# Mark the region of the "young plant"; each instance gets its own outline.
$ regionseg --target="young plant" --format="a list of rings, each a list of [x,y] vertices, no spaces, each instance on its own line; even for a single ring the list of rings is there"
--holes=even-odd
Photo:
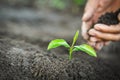
[[[49,50],[57,47],[62,46],[66,47],[69,51],[69,60],[73,59],[72,58],[72,56],[73,52],[77,51],[81,51],[85,52],[91,56],[96,57],[97,57],[95,50],[89,45],[88,44],[84,44],[76,46],[74,46],[77,40],[79,35],[79,31],[77,31],[74,36],[73,40],[72,45],[70,45],[63,39],[56,39],[51,41],[48,46],[47,50]]]

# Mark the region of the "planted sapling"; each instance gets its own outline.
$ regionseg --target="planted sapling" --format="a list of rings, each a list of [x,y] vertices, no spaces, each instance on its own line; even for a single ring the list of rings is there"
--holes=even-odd
[[[77,51],[81,51],[85,52],[91,56],[96,57],[97,57],[95,50],[89,45],[88,44],[84,44],[76,46],[74,46],[77,40],[79,35],[79,31],[77,31],[74,36],[72,44],[70,45],[63,39],[56,39],[51,41],[48,46],[47,50],[48,50],[59,47],[59,46],[63,46],[68,49],[69,53],[69,60],[73,59],[72,58],[72,56],[73,52]]]

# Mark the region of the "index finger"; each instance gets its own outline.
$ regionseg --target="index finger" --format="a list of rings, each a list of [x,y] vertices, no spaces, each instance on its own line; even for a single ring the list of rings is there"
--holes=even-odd
[[[116,25],[112,25],[108,26],[103,24],[96,24],[94,27],[95,29],[101,32],[112,33],[120,33],[120,23]]]

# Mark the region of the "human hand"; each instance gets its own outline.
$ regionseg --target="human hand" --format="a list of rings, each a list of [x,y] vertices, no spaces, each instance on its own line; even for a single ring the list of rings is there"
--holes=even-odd
[[[107,26],[103,24],[102,25],[101,24],[96,24],[93,29],[90,29],[88,33],[89,33],[89,35],[91,35],[91,37],[89,39],[88,43],[96,49],[96,50],[100,50],[103,46],[110,44],[110,43],[112,40],[106,40],[106,39],[99,38],[98,36],[93,36],[94,33],[94,31],[98,31],[102,33],[108,33],[109,34],[109,33],[111,34],[112,32],[113,34],[120,34],[120,23],[116,25]],[[119,39],[116,38],[114,38],[116,36],[112,37],[114,40],[113,41],[117,41],[118,40],[119,41]],[[118,14],[118,20],[119,20],[119,22],[120,22],[120,13]],[[109,38],[103,34],[103,35],[100,36],[104,37],[105,36],[105,38]],[[100,27],[100,25],[102,26]],[[119,36],[117,36],[119,38]],[[99,27],[100,27],[100,28]],[[101,29],[100,28],[101,28]],[[91,34],[92,34],[92,35]]]
[[[83,23],[82,21],[82,29],[81,27],[82,31],[82,35],[85,40],[88,40],[90,36],[89,36],[87,32],[88,32],[88,31],[92,26],[95,22],[97,22],[98,17],[105,13],[110,11],[114,11],[118,9],[120,7],[119,2],[120,4],[120,0],[88,0],[85,10],[85,12],[82,19]]]
[[[91,29],[89,32],[89,35],[97,37],[99,39],[105,40],[108,41],[120,41],[120,23],[116,25],[110,25],[110,26],[102,24],[96,24],[94,28],[95,29]]]
[[[110,26],[102,24],[96,24],[93,29],[90,29],[88,33],[89,33],[90,37],[91,36],[89,40],[89,44],[93,46],[95,49],[100,50],[103,46],[108,45],[109,42],[112,41],[120,41],[120,23],[116,25],[110,25]]]

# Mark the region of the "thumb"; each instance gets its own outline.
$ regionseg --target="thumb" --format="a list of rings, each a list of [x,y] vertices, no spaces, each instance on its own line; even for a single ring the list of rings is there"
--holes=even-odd
[[[99,1],[98,3],[98,1],[100,0],[88,0],[87,5],[86,3],[85,11],[83,15],[82,20],[86,22],[86,21],[90,20],[93,16],[98,6]]]
[[[90,20],[93,16],[93,14],[94,10],[92,9],[85,11],[84,16],[83,14],[82,20],[85,21],[85,22]]]

